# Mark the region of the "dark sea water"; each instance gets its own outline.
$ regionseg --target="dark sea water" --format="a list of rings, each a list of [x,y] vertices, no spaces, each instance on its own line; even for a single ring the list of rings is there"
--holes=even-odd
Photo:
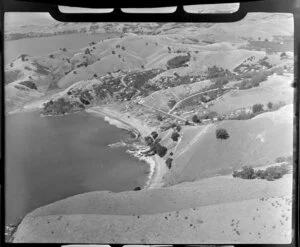
[[[40,117],[38,112],[25,112],[6,116],[6,139],[5,181],[6,225],[15,223],[18,219],[36,208],[76,194],[98,190],[108,190],[116,192],[135,189],[135,187],[144,185],[147,179],[148,165],[127,154],[125,147],[112,148],[107,145],[130,138],[130,132],[115,127],[106,122],[101,118],[85,112],[59,117]]]

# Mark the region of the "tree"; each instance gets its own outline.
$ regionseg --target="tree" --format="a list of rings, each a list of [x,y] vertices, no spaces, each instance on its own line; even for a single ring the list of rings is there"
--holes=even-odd
[[[149,146],[153,144],[153,138],[150,136],[146,136],[144,139],[147,146]]]
[[[90,54],[90,52],[89,48],[86,48],[85,53],[86,54]]]
[[[267,105],[268,109],[272,110],[271,109],[273,108],[273,103],[271,102],[270,101]]]
[[[163,117],[161,115],[157,115],[157,120],[162,121],[163,121]]]
[[[156,139],[158,137],[158,133],[156,131],[152,131],[154,132],[151,132],[151,137],[152,135],[153,139]]]
[[[180,132],[181,128],[181,126],[180,125],[176,125],[175,129],[176,129],[177,132]]]
[[[168,158],[165,163],[166,163],[167,166],[170,170],[172,166],[172,164],[173,159],[172,158]]]
[[[161,157],[164,157],[167,152],[167,148],[158,143],[157,142],[155,149],[156,153]]]
[[[177,142],[179,137],[180,137],[180,134],[177,132],[173,132],[171,136],[171,139],[176,142]]]
[[[193,115],[192,120],[194,123],[200,123],[201,122],[197,115]]]
[[[138,187],[134,188],[134,191],[138,191],[141,190],[141,187]]]
[[[222,128],[220,128],[216,130],[216,138],[219,139],[228,139],[229,137],[229,135],[226,129]]]
[[[261,104],[254,104],[252,107],[252,112],[254,113],[258,113],[263,111],[263,105]]]
[[[68,50],[66,48],[62,48],[62,51],[66,52]]]
[[[286,58],[287,58],[287,56],[286,52],[282,52],[280,55],[280,57],[281,59]]]

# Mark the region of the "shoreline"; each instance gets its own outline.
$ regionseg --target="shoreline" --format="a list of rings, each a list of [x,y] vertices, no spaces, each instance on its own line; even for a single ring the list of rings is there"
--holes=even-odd
[[[144,122],[134,117],[129,113],[126,115],[108,106],[93,106],[83,111],[91,114],[95,114],[102,117],[106,122],[119,128],[127,130],[135,134],[137,139],[149,135],[155,128],[147,126]],[[148,189],[159,188],[163,186],[163,177],[167,170],[163,168],[165,168],[165,162],[162,158],[155,156],[145,156],[140,152],[144,150],[137,148],[136,152],[128,150],[126,152],[133,156],[141,161],[146,162],[150,168],[150,172],[147,180],[143,188],[144,189]],[[17,109],[13,112],[9,112],[8,115],[24,112],[31,111],[39,110],[41,104],[34,103],[31,107],[24,107]],[[42,118],[46,116],[41,115]],[[64,116],[63,114],[58,116]]]
[[[140,120],[133,117],[131,114],[125,115],[116,110],[112,109],[112,107],[98,106],[94,106],[85,110],[86,112],[99,115],[104,118],[104,120],[117,127],[118,128],[122,128],[135,133],[139,137],[145,137],[155,129],[148,126]],[[164,166],[164,161],[162,158],[154,156],[145,156],[141,153],[143,150],[137,148],[137,151],[129,151],[128,153],[132,155],[142,161],[146,162],[150,167],[150,173],[147,181],[143,189],[150,189],[162,187],[163,183],[162,179],[164,174],[166,170],[162,169]]]
[[[94,106],[85,110],[86,112],[100,115],[107,121],[111,124],[116,126],[118,128],[123,128],[138,134],[138,136],[143,137],[147,136],[151,132],[155,129],[152,128],[143,123],[142,121],[135,118],[130,114],[127,115],[127,117],[123,114],[115,110],[110,107],[100,106]],[[150,189],[162,187],[163,183],[162,179],[164,174],[166,170],[162,169],[165,167],[163,159],[159,157],[153,156],[145,156],[140,152],[143,150],[136,150],[138,151],[128,152],[140,160],[145,162],[149,164],[150,168],[150,173],[147,181],[143,189]]]

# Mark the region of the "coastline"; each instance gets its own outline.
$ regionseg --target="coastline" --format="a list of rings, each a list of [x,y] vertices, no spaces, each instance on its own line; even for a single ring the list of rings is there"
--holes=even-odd
[[[96,114],[104,118],[104,120],[117,127],[125,129],[133,132],[139,137],[143,137],[148,136],[150,132],[154,131],[154,128],[148,126],[140,120],[134,117],[128,113],[125,115],[110,107],[100,106],[94,106],[85,110],[85,111],[89,113]],[[163,176],[166,170],[162,168],[165,167],[163,159],[159,157],[153,156],[145,156],[141,153],[143,150],[138,148],[137,151],[127,151],[132,155],[139,159],[139,160],[144,161],[150,165],[150,171],[149,175],[148,180],[143,188],[144,189],[149,189],[158,188],[163,186]]]
[[[94,106],[84,110],[86,112],[91,114],[95,114],[101,117],[110,124],[115,126],[118,128],[125,129],[135,134],[137,138],[144,137],[150,134],[156,128],[148,126],[142,121],[136,118],[129,113],[124,114],[111,107],[105,106]],[[165,165],[165,161],[161,158],[155,155],[153,156],[144,156],[142,153],[143,149],[138,146],[136,151],[127,150],[128,153],[136,158],[149,164],[150,170],[149,174],[148,179],[143,188],[144,189],[148,189],[159,188],[164,186],[163,177],[167,170]],[[11,114],[23,112],[28,111],[32,111],[37,110],[41,108],[41,102],[35,102],[29,106],[31,107],[26,106],[15,110],[15,111],[7,113],[10,115]]]

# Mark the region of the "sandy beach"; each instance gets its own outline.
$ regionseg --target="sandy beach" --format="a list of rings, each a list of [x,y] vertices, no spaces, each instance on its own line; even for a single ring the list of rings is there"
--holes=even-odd
[[[94,114],[98,114],[111,124],[117,126],[115,127],[126,129],[135,133],[143,138],[151,133],[156,128],[148,126],[142,121],[136,118],[131,114],[127,112],[125,113],[121,113],[111,107],[95,106],[90,108],[86,109],[86,112]],[[150,166],[149,180],[147,182],[144,189],[150,189],[159,188],[163,186],[163,176],[167,171],[165,161],[161,158],[156,155],[147,157],[141,154],[138,150],[134,155],[141,160],[146,161]]]

